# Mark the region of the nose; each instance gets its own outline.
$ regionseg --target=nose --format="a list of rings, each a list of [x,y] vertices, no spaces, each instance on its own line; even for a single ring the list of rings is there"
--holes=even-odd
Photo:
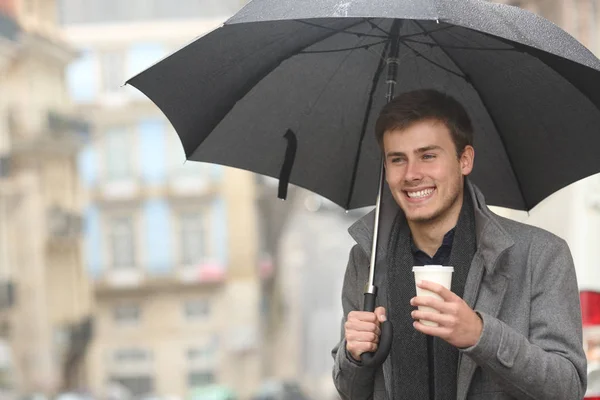
[[[408,182],[412,182],[421,180],[423,177],[423,175],[421,167],[418,162],[412,160],[407,162],[406,167],[405,180]]]

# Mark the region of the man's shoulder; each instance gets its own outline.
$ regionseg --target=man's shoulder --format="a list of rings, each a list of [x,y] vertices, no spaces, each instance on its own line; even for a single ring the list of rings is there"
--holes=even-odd
[[[549,231],[539,227],[514,220],[501,216],[490,211],[493,215],[493,219],[500,225],[513,240],[517,244],[529,245],[534,244],[543,245],[562,245],[566,243],[564,239]]]

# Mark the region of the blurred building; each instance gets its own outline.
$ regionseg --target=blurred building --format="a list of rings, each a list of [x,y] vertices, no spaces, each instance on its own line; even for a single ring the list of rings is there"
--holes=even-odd
[[[279,276],[285,311],[282,315],[281,325],[272,344],[275,349],[274,366],[274,377],[284,381],[294,381],[301,384],[305,392],[315,399],[332,399],[336,393],[332,378],[333,359],[330,352],[340,339],[342,315],[341,304],[342,283],[349,254],[354,242],[347,231],[349,226],[365,214],[367,209],[357,210],[347,213],[342,208],[315,194],[303,190],[297,194],[295,203],[290,206],[289,222],[280,242],[281,251]]]
[[[568,186],[543,201],[528,214],[511,210],[496,210],[505,216],[547,229],[568,241],[573,256],[579,285],[584,327],[584,346],[588,360],[588,391],[585,399],[597,399],[600,394],[600,268],[598,261],[600,257],[600,248],[596,245],[600,240],[600,175],[594,175]],[[507,0],[499,2],[515,5],[536,13],[552,21],[573,36],[598,56],[600,55],[600,3],[596,0],[531,0],[513,1]]]
[[[598,33],[598,29],[600,22],[600,3],[596,0],[499,0],[495,2],[513,5],[526,9],[542,16],[550,20],[556,24],[576,38],[597,55],[600,50],[600,37]]]
[[[198,387],[214,384],[232,387],[245,399],[260,382],[259,326],[259,284],[256,272],[258,256],[257,251],[255,180],[252,174],[207,164],[187,163],[178,137],[162,113],[144,96],[131,87],[121,87],[126,80],[200,35],[218,26],[240,6],[239,2],[182,0],[149,2],[94,0],[63,0],[60,9],[65,34],[82,53],[82,57],[70,67],[68,75],[70,89],[81,110],[93,123],[92,141],[81,154],[79,168],[87,193],[85,217],[87,267],[94,280],[97,329],[89,362],[90,382],[93,392],[102,395],[113,383],[125,388],[133,395],[186,396]]]
[[[36,392],[53,393],[66,389],[82,387],[85,383],[85,355],[92,332],[90,287],[84,270],[81,250],[82,224],[80,209],[81,193],[77,175],[76,156],[86,138],[88,126],[74,111],[68,96],[64,79],[65,68],[76,56],[75,50],[64,41],[56,22],[55,2],[51,0],[32,1],[4,0],[0,3],[0,139],[0,387],[19,394]]]

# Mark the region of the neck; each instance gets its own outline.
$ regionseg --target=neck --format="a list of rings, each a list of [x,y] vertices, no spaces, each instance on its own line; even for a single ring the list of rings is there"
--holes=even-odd
[[[445,234],[457,225],[463,202],[463,192],[458,197],[455,202],[447,212],[437,218],[426,221],[408,221],[409,226],[414,242],[419,249],[423,251],[431,257],[433,257],[442,244]]]

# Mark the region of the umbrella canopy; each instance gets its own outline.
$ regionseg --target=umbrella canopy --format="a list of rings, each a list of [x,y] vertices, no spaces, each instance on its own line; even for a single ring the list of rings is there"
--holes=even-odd
[[[224,25],[169,56],[127,82],[142,91],[162,110],[177,131],[188,159],[241,168],[288,181],[322,195],[349,210],[375,203],[381,153],[373,134],[375,118],[386,101],[390,47],[397,45],[397,78],[396,93],[431,87],[452,95],[466,106],[474,125],[476,157],[472,179],[484,191],[489,204],[527,211],[562,187],[600,171],[600,62],[582,45],[551,22],[515,7],[474,0],[444,1],[436,0],[400,1],[378,0],[254,0]]]

